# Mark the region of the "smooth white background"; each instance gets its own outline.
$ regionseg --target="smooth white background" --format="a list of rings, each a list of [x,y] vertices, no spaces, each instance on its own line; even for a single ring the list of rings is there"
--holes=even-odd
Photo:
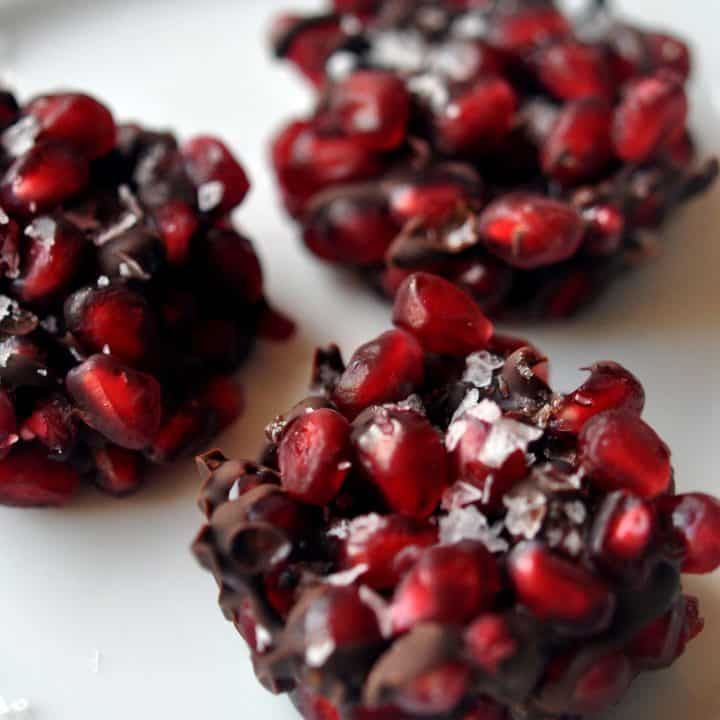
[[[35,720],[93,720],[235,718],[288,720],[296,715],[284,698],[274,699],[255,684],[242,642],[220,616],[211,579],[197,568],[187,549],[201,519],[193,504],[198,483],[191,462],[158,473],[144,493],[122,503],[89,492],[64,511],[19,511],[0,508],[0,696],[30,699]],[[225,137],[249,166],[255,189],[237,217],[255,239],[265,265],[270,296],[299,319],[301,332],[291,345],[261,346],[244,372],[248,395],[248,413],[219,443],[229,454],[254,456],[264,423],[303,394],[313,347],[337,339],[346,351],[387,327],[388,308],[357,285],[312,261],[299,247],[277,203],[266,161],[267,136],[287,117],[308,107],[308,93],[290,71],[271,63],[264,42],[269,19],[283,5],[313,7],[316,3],[287,0],[155,0],[34,2],[24,0],[0,12],[1,61],[24,97],[53,87],[81,88],[107,99],[120,118],[137,118],[151,126],[172,126],[184,135],[208,129]],[[522,329],[552,357],[555,385],[570,390],[580,377],[577,368],[601,359],[618,359],[642,377],[648,393],[647,417],[673,448],[679,486],[686,489],[720,490],[720,447],[717,416],[720,297],[718,289],[720,188],[678,215],[665,234],[665,253],[658,261],[624,278],[592,311],[565,325]],[[638,682],[627,702],[610,716],[615,720],[716,720],[720,717],[719,668],[716,651],[720,637],[720,577],[688,581],[689,590],[701,595],[709,629],[674,670]],[[696,124],[705,147],[720,149],[720,132],[712,105],[713,91],[720,95],[720,49],[717,42],[720,6],[706,0],[628,0],[622,4],[629,14],[671,27],[695,39],[699,68],[694,89]],[[93,672],[95,652],[100,652],[100,672]]]

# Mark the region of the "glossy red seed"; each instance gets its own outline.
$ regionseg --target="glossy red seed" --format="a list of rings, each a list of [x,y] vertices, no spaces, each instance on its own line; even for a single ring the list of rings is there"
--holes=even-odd
[[[627,162],[642,162],[650,158],[684,132],[688,113],[688,103],[684,88],[676,75],[671,72],[660,72],[654,75],[642,78],[629,85],[622,101],[615,113],[613,128],[613,135],[615,151],[619,157]]]
[[[336,411],[324,407],[296,419],[285,433],[280,444],[278,454],[283,487],[292,496],[305,503],[323,506],[331,502],[339,492],[352,465],[350,451],[350,426],[346,418]]]
[[[182,265],[188,260],[191,241],[199,227],[199,221],[194,211],[187,203],[180,201],[170,201],[155,211],[155,217],[165,248],[167,260],[174,265]]]
[[[202,187],[211,184],[217,187],[220,199],[218,207],[223,212],[230,212],[243,201],[250,187],[249,181],[244,169],[223,142],[213,136],[198,136],[187,142],[182,149],[189,175],[202,194]]]
[[[17,421],[14,406],[8,393],[0,389],[0,460],[5,457],[10,449],[19,439],[17,432]]]
[[[542,165],[544,173],[564,185],[570,185],[594,178],[606,168],[612,159],[613,153],[611,134],[612,112],[609,105],[601,101],[591,99],[570,103],[562,109],[542,148]]]
[[[121,447],[140,450],[149,446],[159,429],[162,415],[161,388],[156,379],[150,375],[136,371],[123,365],[116,359],[107,355],[94,355],[68,372],[66,382],[68,390],[79,410],[82,418],[87,424]]]
[[[77,471],[69,464],[50,460],[44,450],[37,446],[27,445],[18,445],[0,464],[0,503],[20,507],[57,506],[66,504],[76,493],[80,480]]]
[[[345,415],[352,419],[369,406],[406,399],[422,383],[424,374],[422,349],[418,342],[407,332],[400,330],[391,330],[359,348],[351,358],[346,370],[340,378],[333,394],[333,401]]]
[[[23,422],[20,432],[22,438],[27,441],[36,440],[46,447],[50,453],[59,456],[66,457],[73,449],[76,439],[77,432],[71,406],[63,396],[56,395],[39,402],[35,405],[32,412]]]
[[[430,715],[445,715],[457,707],[469,689],[470,669],[459,661],[449,661],[424,672],[404,685],[395,698],[395,702],[401,710],[423,716]]]
[[[150,306],[143,296],[126,286],[119,285],[100,288],[89,287],[78,291],[69,297],[65,305],[65,321],[68,329],[88,354],[99,353],[107,349],[120,360],[131,365],[136,365],[147,356],[156,338],[156,322]]]
[[[512,266],[523,269],[531,269],[560,262],[569,258],[577,251],[582,241],[583,225],[581,217],[575,209],[568,205],[545,196],[526,193],[514,193],[502,197],[490,204],[480,216],[479,225],[481,235],[488,250]]]
[[[518,546],[510,555],[508,567],[511,579],[519,600],[524,605],[539,619],[561,623],[602,629],[607,626],[615,604],[614,597],[604,581],[579,565],[552,553],[541,545],[533,543],[525,543]]]
[[[383,199],[373,195],[329,197],[325,202],[315,204],[305,216],[303,226],[303,239],[308,248],[316,255],[328,261],[361,266],[382,263],[389,247],[400,231],[401,227],[391,216]]]
[[[394,630],[399,633],[406,632],[418,623],[431,622],[461,624],[490,608],[501,587],[500,573],[494,558],[481,542],[465,541],[456,545],[438,546],[425,551],[418,562],[397,588],[391,607],[391,612]]]
[[[669,519],[674,531],[683,544],[685,551],[685,558],[682,572],[694,574],[704,574],[713,572],[720,567],[720,501],[706,494],[696,493],[664,498],[661,505],[661,512]]]
[[[572,30],[569,22],[560,11],[555,8],[543,5],[539,7],[531,6],[518,10],[498,13],[493,18],[489,30],[488,40],[491,44],[505,51],[516,53],[524,53],[541,44],[553,39],[568,36]]]
[[[650,499],[663,494],[670,488],[672,473],[669,449],[652,428],[640,419],[637,413],[625,410],[600,413],[585,424],[579,438],[579,459],[593,484],[606,491],[627,490],[642,498]]]
[[[143,459],[138,453],[112,445],[107,445],[102,448],[95,449],[93,453],[97,470],[95,478],[95,482],[100,489],[112,495],[120,497],[128,495],[139,489],[142,483],[142,477]]]
[[[209,278],[231,296],[250,304],[258,303],[263,293],[263,275],[260,263],[250,240],[232,230],[216,229],[209,232],[205,238]]]
[[[90,160],[106,155],[116,146],[116,126],[112,113],[102,104],[88,95],[77,93],[59,93],[39,97],[29,102],[25,109],[25,113],[32,116],[37,120],[39,127],[38,140],[62,141],[72,146]]]
[[[344,133],[363,146],[373,150],[386,151],[397,147],[405,140],[410,110],[410,97],[404,81],[393,73],[376,70],[361,70],[353,73],[341,81],[330,91],[330,112],[337,120]]]
[[[597,713],[612,707],[628,689],[633,679],[632,667],[625,653],[617,652],[606,656],[595,662],[582,674],[575,684],[570,701],[570,706],[573,712],[588,713]]]
[[[11,278],[16,278],[20,273],[20,228],[17,222],[13,220],[6,215],[0,213],[0,273],[6,277]]]
[[[404,281],[397,292],[393,313],[393,323],[412,334],[427,352],[462,356],[486,348],[494,329],[492,324],[469,295],[448,281],[438,276],[425,273],[415,273]]]
[[[600,413],[610,410],[622,410],[641,415],[645,404],[645,393],[642,385],[634,375],[618,364],[610,361],[595,364],[590,369],[590,377],[575,391],[560,398],[554,405],[548,427],[555,432],[579,434],[588,421]]]
[[[32,215],[46,211],[78,194],[88,184],[89,170],[87,159],[69,146],[63,144],[47,142],[35,146],[11,165],[0,183],[0,200],[6,209],[24,215]]]
[[[87,247],[87,241],[80,230],[64,220],[57,220],[51,217],[39,217],[26,227],[25,234],[27,238],[23,261],[22,273],[13,284],[14,289],[21,299],[30,303],[42,303],[64,291],[82,268],[81,264],[82,256]]]
[[[644,35],[646,49],[650,58],[651,65],[655,68],[664,68],[676,72],[683,80],[687,80],[690,74],[692,62],[690,51],[687,44],[677,38],[664,33],[651,32]]]
[[[612,509],[602,520],[602,527],[598,528],[599,534],[596,543],[596,552],[610,561],[631,561],[636,560],[644,554],[653,540],[657,526],[656,516],[652,507],[646,502],[630,495],[620,493],[613,501]]]
[[[397,515],[383,516],[374,514],[355,518],[345,527],[339,528],[337,533],[339,545],[337,561],[340,570],[349,570],[362,567],[366,568],[359,579],[365,585],[377,590],[387,590],[395,587],[406,570],[408,559],[411,564],[418,552],[437,543],[438,535],[437,527],[428,523]]]
[[[566,40],[541,48],[533,58],[533,64],[540,81],[549,92],[558,99],[567,101],[588,98],[597,98],[605,100],[612,100],[613,94],[610,71],[603,48],[571,40]]]
[[[218,430],[222,430],[233,424],[242,413],[245,406],[243,388],[234,377],[220,375],[211,378],[202,394],[202,402],[208,406],[214,414]]]
[[[507,622],[501,615],[491,614],[486,614],[481,616],[470,625],[465,633],[465,643],[468,653],[472,659],[482,670],[491,675],[496,675],[502,664],[508,661],[518,652],[518,642],[514,636]]]
[[[430,515],[437,507],[448,482],[446,454],[439,434],[424,416],[414,411],[387,406],[372,409],[358,419],[352,438],[358,463],[367,480],[378,490],[391,510],[406,516],[424,518]]]
[[[490,77],[479,80],[470,89],[457,93],[433,118],[436,145],[442,152],[452,155],[466,153],[486,152],[502,140],[509,132],[517,106],[517,98],[513,89],[506,81],[498,77]]]
[[[216,424],[212,413],[206,405],[195,400],[187,402],[165,420],[152,440],[150,447],[146,451],[147,457],[155,464],[169,463],[182,457],[191,456],[195,451],[199,450],[204,442],[216,429]]]
[[[612,255],[619,251],[622,246],[623,236],[625,229],[625,218],[623,212],[616,204],[597,204],[582,208],[582,216],[586,224],[586,231],[582,249],[591,256],[607,256]]]

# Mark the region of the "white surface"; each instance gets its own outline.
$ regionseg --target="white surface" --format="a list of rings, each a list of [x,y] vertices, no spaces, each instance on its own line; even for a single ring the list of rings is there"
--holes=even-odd
[[[149,489],[132,499],[118,503],[90,492],[65,511],[0,511],[0,693],[9,700],[29,698],[35,720],[95,720],[233,718],[286,720],[297,717],[286,700],[269,697],[254,681],[242,641],[219,614],[212,579],[197,568],[187,549],[201,519],[194,505],[197,481],[191,462],[158,476]],[[389,309],[357,286],[313,261],[301,251],[277,203],[265,161],[268,133],[290,115],[303,111],[308,97],[292,73],[272,64],[262,43],[270,16],[282,5],[304,5],[296,0],[159,0],[23,2],[15,10],[2,10],[0,29],[14,41],[13,76],[24,96],[60,85],[89,90],[110,102],[120,117],[138,117],[147,125],[171,125],[184,134],[208,129],[226,137],[251,169],[255,189],[238,217],[255,239],[266,266],[271,297],[302,320],[302,332],[292,345],[262,346],[245,372],[250,406],[242,422],[219,442],[233,456],[255,455],[265,421],[303,394],[313,347],[337,338],[346,351],[384,329]],[[667,233],[666,253],[658,262],[624,278],[596,308],[570,325],[526,329],[531,338],[552,356],[556,386],[570,390],[579,377],[576,368],[600,359],[618,359],[642,377],[648,393],[647,416],[673,448],[679,486],[685,489],[719,490],[720,447],[717,420],[720,299],[718,291],[720,187],[712,195],[680,214]],[[709,629],[674,670],[641,681],[613,720],[717,720],[720,716],[716,646],[720,637],[720,577],[687,583],[690,590],[701,595]],[[720,7],[706,0],[626,0],[626,9],[695,37],[699,56],[698,122],[705,145],[720,149],[720,131],[710,109],[711,80],[720,75],[720,50],[716,41]]]

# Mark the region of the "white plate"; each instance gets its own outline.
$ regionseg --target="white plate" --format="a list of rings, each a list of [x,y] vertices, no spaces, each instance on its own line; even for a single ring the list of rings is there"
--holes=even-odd
[[[146,492],[121,503],[90,493],[64,511],[0,511],[0,696],[30,699],[36,720],[129,720],[245,717],[254,720],[296,718],[286,699],[271,698],[255,683],[243,644],[218,612],[212,579],[197,568],[187,549],[201,519],[194,505],[197,481],[190,462],[158,475]],[[303,394],[313,347],[337,338],[346,351],[388,326],[388,308],[358,286],[322,267],[301,251],[276,201],[266,162],[267,134],[289,116],[307,108],[308,96],[291,72],[271,63],[263,43],[270,16],[283,5],[304,6],[296,0],[159,0],[23,2],[1,12],[0,32],[13,41],[12,76],[24,96],[58,86],[83,88],[107,99],[120,117],[141,119],[147,125],[172,126],[184,134],[210,129],[228,138],[254,176],[254,191],[238,217],[255,238],[266,267],[271,297],[301,320],[302,334],[289,346],[261,346],[246,371],[249,405],[245,418],[219,442],[231,454],[251,457],[259,445],[264,423]],[[612,358],[624,363],[644,379],[649,397],[647,416],[673,448],[679,485],[688,489],[717,490],[720,459],[717,413],[720,299],[718,294],[720,187],[679,215],[667,232],[666,252],[659,261],[621,280],[607,298],[580,319],[564,326],[529,328],[526,332],[553,357],[555,384],[569,390],[580,376],[576,369],[595,360]],[[717,662],[712,662],[720,635],[720,577],[688,582],[689,590],[701,596],[709,628],[674,670],[640,681],[614,720],[716,720],[720,715]],[[720,131],[710,109],[711,83],[720,69],[717,35],[720,7],[702,0],[627,0],[627,10],[695,37],[700,61],[697,122],[705,145],[718,148]]]

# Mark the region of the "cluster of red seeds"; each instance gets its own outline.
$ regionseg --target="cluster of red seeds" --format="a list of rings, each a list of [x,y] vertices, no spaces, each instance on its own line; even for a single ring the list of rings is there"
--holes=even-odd
[[[348,0],[335,0],[332,12],[316,17],[283,16],[273,32],[277,54],[290,60],[317,86],[320,95],[313,116],[291,123],[276,137],[271,154],[287,208],[299,220],[306,245],[323,260],[358,269],[390,296],[410,272],[426,269],[469,289],[489,314],[562,318],[592,299],[619,270],[647,254],[655,231],[675,205],[704,190],[717,176],[716,161],[698,165],[687,125],[688,103],[684,86],[690,72],[691,58],[686,44],[667,34],[639,30],[613,20],[604,9],[573,20],[562,14],[551,0]]]
[[[141,483],[144,462],[166,462],[189,452],[235,418],[240,409],[240,393],[230,375],[246,354],[269,316],[259,262],[249,241],[232,230],[228,213],[242,201],[250,186],[242,168],[218,139],[199,136],[180,148],[173,135],[145,130],[135,125],[117,126],[109,109],[87,95],[70,93],[41,96],[20,107],[11,93],[2,92],[0,102],[0,503],[19,505],[55,505],[69,501],[84,477],[113,494],[129,493]]]
[[[250,645],[259,679],[274,692],[291,692],[306,720],[394,720],[428,716],[455,720],[566,719],[592,714],[617,702],[638,672],[670,666],[702,628],[697,600],[682,594],[680,573],[708,573],[720,566],[720,502],[703,494],[676,495],[669,448],[641,418],[645,398],[641,383],[629,372],[612,361],[594,365],[586,382],[569,395],[555,394],[546,383],[546,361],[535,349],[498,334],[467,293],[439,277],[419,272],[405,280],[395,299],[394,328],[358,349],[345,366],[336,346],[317,353],[314,394],[271,424],[260,463],[229,461],[216,451],[199,459],[208,476],[200,501],[208,522],[194,545],[195,554],[218,580],[222,610]]]

